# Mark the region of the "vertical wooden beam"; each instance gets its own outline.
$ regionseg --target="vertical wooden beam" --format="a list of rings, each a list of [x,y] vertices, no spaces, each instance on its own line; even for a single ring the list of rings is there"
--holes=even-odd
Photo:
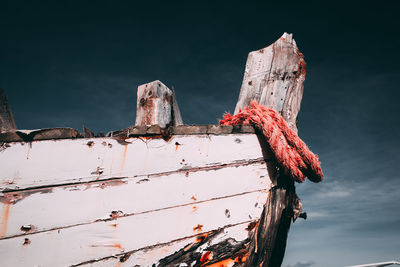
[[[10,108],[8,104],[7,98],[2,88],[0,88],[0,132],[4,132],[9,131],[16,130],[16,125]]]
[[[303,91],[303,85],[306,74],[304,56],[299,51],[291,34],[284,33],[276,42],[269,46],[260,50],[249,53],[240,94],[235,113],[249,104],[252,100],[256,100],[261,104],[272,107],[281,114],[291,128],[297,132],[297,117],[300,107]],[[296,217],[301,211],[301,205],[296,194],[293,180],[282,173],[278,173],[275,185],[270,191],[270,196],[265,206],[256,230],[251,238],[249,249],[249,256],[244,266],[266,266],[270,267],[281,266],[286,248],[286,241],[292,218]]]
[[[172,87],[172,118],[173,124],[174,126],[183,125],[183,122],[179,107],[177,102],[175,90],[173,86]]]
[[[139,86],[137,92],[137,99],[136,126],[151,125],[159,125],[162,129],[170,125],[178,125],[182,124],[182,120],[174,92],[161,82],[157,80],[152,82],[145,84]]]
[[[285,119],[291,128],[297,132],[296,121],[300,106],[303,93],[303,88],[306,72],[306,65],[303,54],[299,52],[296,43],[291,34],[284,33],[275,43],[265,48],[256,51],[250,52],[246,63],[246,67],[239,97],[235,110],[235,114],[241,109],[250,104],[251,100],[257,100],[259,104],[270,106],[281,114]]]

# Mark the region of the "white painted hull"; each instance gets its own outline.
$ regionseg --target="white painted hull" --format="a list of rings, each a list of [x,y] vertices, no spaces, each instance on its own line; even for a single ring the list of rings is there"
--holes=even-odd
[[[64,266],[75,265],[112,266],[147,266],[162,264],[162,260],[178,251],[184,250],[208,236],[214,236],[207,243],[195,249],[202,254],[209,246],[229,239],[240,243],[249,237],[249,224],[253,224],[260,218],[271,184],[266,161],[273,159],[262,151],[257,136],[253,134],[237,134],[215,135],[201,134],[197,135],[175,135],[167,141],[142,137],[117,140],[112,138],[72,139],[35,141],[27,143],[15,142],[3,144],[0,154],[0,186],[3,193],[0,197],[0,266]]]

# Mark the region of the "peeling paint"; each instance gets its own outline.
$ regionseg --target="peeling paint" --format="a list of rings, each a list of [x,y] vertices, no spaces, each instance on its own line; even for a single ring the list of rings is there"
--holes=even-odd
[[[121,211],[120,210],[116,211],[112,211],[110,215],[109,216],[111,219],[112,220],[116,219],[124,215],[125,214]]]
[[[15,204],[20,201],[34,194],[46,194],[51,193],[53,192],[52,188],[46,188],[42,189],[35,189],[27,191],[19,191],[3,192],[3,196],[0,196],[0,202],[6,204]]]
[[[250,222],[247,227],[246,229],[245,227],[245,230],[250,231],[256,227],[258,223],[258,221],[256,222],[252,221],[254,222]]]
[[[29,238],[25,238],[24,241],[23,246],[25,246],[31,244],[31,242]]]
[[[199,224],[197,226],[193,228],[193,231],[197,232],[196,231],[200,233],[202,230],[203,225]]]
[[[99,166],[95,171],[91,172],[91,175],[100,175],[104,172],[104,168]]]
[[[204,253],[203,254],[200,259],[201,264],[202,262],[201,266],[202,266],[208,262],[213,259],[213,252],[209,251],[207,251]]]
[[[230,258],[217,262],[206,266],[213,267],[231,267],[235,265],[235,260],[234,260]]]
[[[175,142],[175,151],[178,151],[178,149],[181,144],[179,142]]]

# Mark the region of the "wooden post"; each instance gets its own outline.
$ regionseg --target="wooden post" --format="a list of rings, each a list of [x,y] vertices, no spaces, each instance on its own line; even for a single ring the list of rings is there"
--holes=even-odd
[[[173,90],[170,89],[160,81],[157,80],[152,82],[145,84],[139,86],[137,92],[137,101],[136,126],[151,125],[158,125],[162,128],[172,125],[183,125],[182,120]]]
[[[249,53],[243,82],[235,113],[249,104],[252,100],[256,100],[261,104],[272,107],[282,115],[291,128],[297,132],[296,120],[300,107],[303,91],[303,85],[306,73],[304,57],[298,50],[296,43],[290,34],[285,33],[276,42],[269,46],[260,50]],[[249,247],[249,256],[244,266],[266,266],[273,267],[281,265],[285,251],[287,236],[292,218],[296,218],[301,211],[301,204],[296,194],[293,180],[280,172],[274,185],[270,192],[270,196],[265,206],[256,230],[252,236]]]
[[[299,111],[303,92],[303,85],[306,73],[306,64],[304,60],[304,56],[298,50],[296,43],[291,34],[284,33],[275,43],[265,48],[255,51],[249,53],[248,57],[243,81],[238,101],[235,109],[235,113],[247,106],[253,100],[257,100],[259,104],[270,106],[281,114],[292,129],[297,131],[296,123],[297,115]]]
[[[0,88],[0,132],[3,132],[16,130],[16,125],[10,108],[8,104],[7,98],[2,88]]]

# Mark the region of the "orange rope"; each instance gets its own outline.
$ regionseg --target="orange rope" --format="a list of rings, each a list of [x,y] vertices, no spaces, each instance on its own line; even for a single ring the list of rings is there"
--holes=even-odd
[[[224,114],[224,119],[219,121],[221,125],[253,125],[261,131],[265,135],[270,147],[276,158],[279,164],[287,174],[291,176],[296,182],[303,182],[307,176],[312,182],[319,182],[323,180],[323,175],[318,156],[312,153],[306,145],[288,125],[281,115],[271,108],[259,104],[255,101],[251,101],[251,107],[246,108],[233,116],[228,113]]]

